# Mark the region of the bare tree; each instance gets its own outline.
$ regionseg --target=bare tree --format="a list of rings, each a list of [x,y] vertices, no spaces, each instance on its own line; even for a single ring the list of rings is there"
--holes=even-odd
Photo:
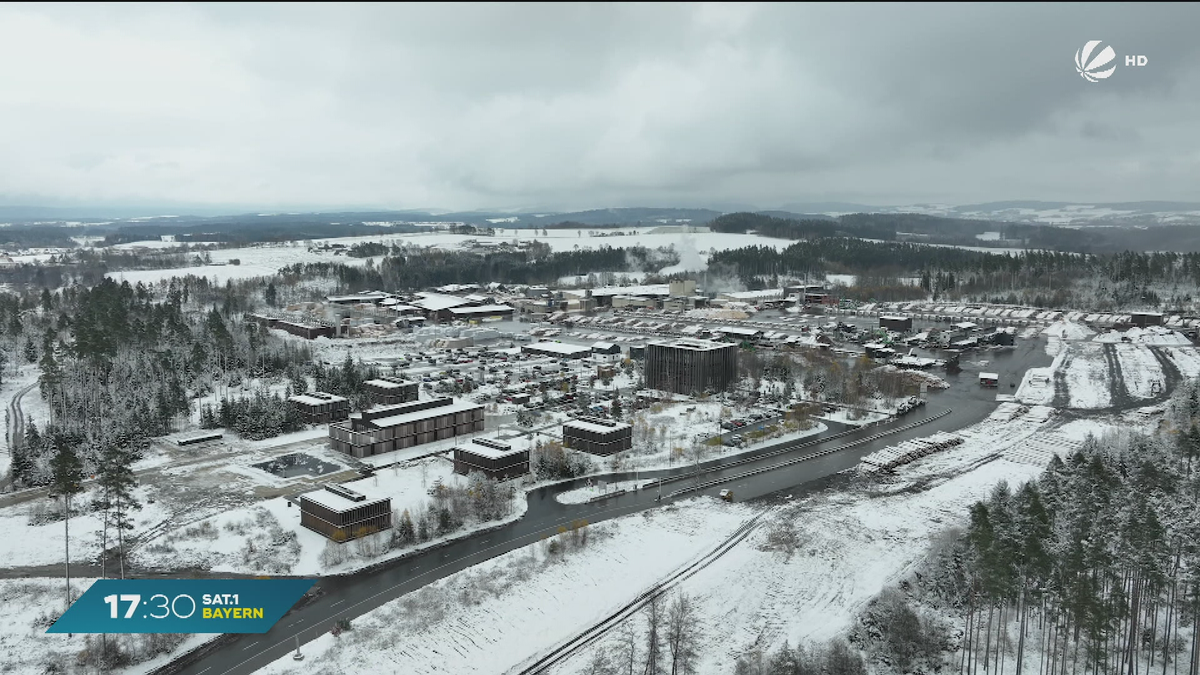
[[[593,652],[583,673],[586,675],[616,675],[616,668],[605,645],[597,645]]]
[[[647,625],[645,667],[643,671],[645,675],[662,675],[664,666],[663,651],[663,645],[664,603],[661,594],[654,596],[645,607],[646,627]]]
[[[695,602],[683,592],[679,590],[669,606],[667,620],[667,643],[671,656],[671,675],[691,675],[695,670],[702,627]]]
[[[632,622],[626,621],[620,625],[618,637],[618,668],[622,667],[626,675],[634,675],[634,671],[638,653],[638,633]]]

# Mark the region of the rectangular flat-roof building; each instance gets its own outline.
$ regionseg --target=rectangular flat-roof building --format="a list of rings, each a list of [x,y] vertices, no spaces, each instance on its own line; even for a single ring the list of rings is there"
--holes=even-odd
[[[549,341],[542,341],[522,346],[522,351],[526,353],[552,357],[576,359],[588,356],[592,351],[590,347]]]
[[[442,318],[466,320],[501,319],[512,318],[515,309],[509,305],[493,304],[488,305],[461,307],[455,307],[445,310],[446,314]]]
[[[763,331],[756,328],[743,328],[736,325],[723,325],[715,331],[734,340],[762,340]]]
[[[694,339],[680,339],[672,341],[646,344],[645,383],[648,388],[689,395],[695,395],[710,391],[724,391],[737,380],[737,345]]]
[[[349,421],[330,425],[330,439],[333,449],[357,457],[366,457],[411,447],[435,441],[484,431],[484,410],[482,405],[458,401],[444,397],[425,401],[417,401],[373,408],[351,416]]]
[[[304,418],[306,422],[311,424],[328,423],[347,419],[350,413],[350,405],[348,400],[344,397],[322,392],[313,392],[289,397],[289,402]]]
[[[899,332],[909,332],[913,329],[912,317],[888,315],[881,315],[879,318],[879,326],[884,329]]]
[[[301,512],[301,525],[339,543],[366,536],[388,529],[392,526],[391,517],[391,501],[389,497],[365,494],[367,488],[351,489],[339,484],[330,484],[320,490],[300,495],[298,500]]]
[[[336,336],[336,328],[330,325],[308,324],[294,322],[282,320],[277,320],[274,324],[269,327],[281,330],[306,339],[315,339],[319,337],[329,337],[331,338]]]
[[[607,456],[632,448],[632,427],[628,424],[613,420],[591,417],[581,417],[564,423],[562,433],[564,447],[601,456]]]
[[[1163,314],[1158,312],[1133,312],[1130,316],[1130,323],[1136,327],[1143,328],[1154,325],[1161,325],[1163,322]]]
[[[365,381],[364,386],[374,404],[379,405],[393,405],[417,400],[419,396],[419,386],[416,382],[390,377],[381,377],[376,379]]]
[[[453,449],[454,472],[465,475],[475,472],[482,472],[489,478],[496,480],[505,480],[528,474],[530,469],[530,443],[528,437],[506,438],[477,437]]]

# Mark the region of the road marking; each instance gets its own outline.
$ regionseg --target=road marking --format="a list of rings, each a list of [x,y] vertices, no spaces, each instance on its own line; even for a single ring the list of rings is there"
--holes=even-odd
[[[339,601],[332,603],[331,607],[332,606],[336,606],[343,603],[346,600],[344,599],[340,600],[337,600]]]
[[[242,652],[255,647],[258,645],[252,643],[243,648]]]
[[[201,675],[205,672],[206,672],[212,668],[212,666],[210,666],[200,671],[199,675]]]

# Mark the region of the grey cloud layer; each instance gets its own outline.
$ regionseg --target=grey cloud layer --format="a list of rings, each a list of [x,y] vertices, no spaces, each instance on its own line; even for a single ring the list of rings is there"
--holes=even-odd
[[[972,202],[999,199],[1104,200],[1195,199],[1200,173],[1200,49],[1193,34],[1200,21],[1200,5],[1102,4],[845,5],[209,5],[0,6],[0,193],[80,199],[134,199],[199,203],[480,207],[642,205],[685,205],[737,200],[767,206],[811,199]],[[1090,85],[1076,75],[1071,56],[1088,39],[1108,40],[1119,54],[1146,53],[1151,63],[1142,69],[1120,67],[1111,79]]]

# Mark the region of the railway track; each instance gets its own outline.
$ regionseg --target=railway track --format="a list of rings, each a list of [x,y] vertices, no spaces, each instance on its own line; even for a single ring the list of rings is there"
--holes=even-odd
[[[774,507],[760,512],[749,519],[719,544],[699,558],[677,570],[607,616],[572,638],[555,647],[525,667],[518,666],[506,675],[540,675],[607,635],[653,600],[712,564],[747,538],[758,526],[763,518],[778,507]]]

